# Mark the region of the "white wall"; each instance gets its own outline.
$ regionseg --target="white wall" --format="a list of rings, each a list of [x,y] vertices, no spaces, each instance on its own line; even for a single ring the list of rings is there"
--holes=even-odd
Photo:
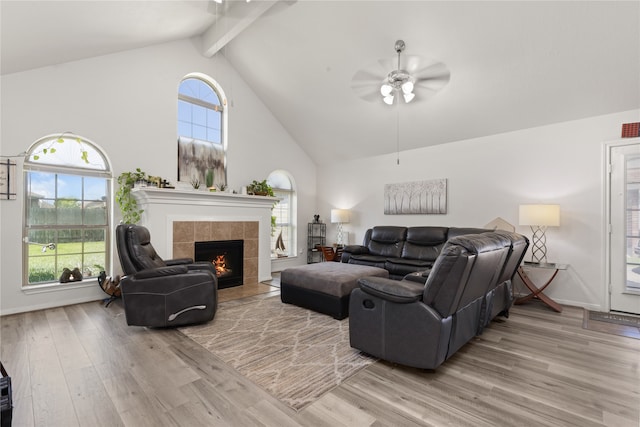
[[[366,229],[375,225],[429,225],[482,227],[497,216],[517,226],[517,231],[531,237],[530,228],[518,226],[518,205],[522,203],[559,203],[561,211],[561,226],[547,231],[548,260],[554,262],[569,263],[569,269],[559,274],[547,294],[561,303],[601,310],[609,309],[605,285],[604,194],[604,142],[620,139],[621,123],[640,121],[640,109],[626,112],[468,140],[400,153],[400,165],[396,165],[396,154],[318,167],[318,210],[324,218],[328,218],[331,207],[352,209],[351,222],[344,228],[351,231],[351,243],[361,243]],[[448,213],[444,215],[383,215],[383,184],[425,180],[445,177],[448,181]],[[327,231],[328,236],[335,236],[335,227],[330,224]],[[542,280],[543,271],[533,278]]]
[[[161,176],[174,183],[177,176],[176,109],[178,84],[187,73],[196,72],[208,74],[220,83],[230,101],[228,165],[228,183],[231,189],[239,189],[254,179],[263,180],[272,170],[285,169],[291,173],[297,184],[300,223],[305,223],[313,216],[316,197],[315,165],[223,57],[204,58],[190,39],[2,76],[1,81],[1,155],[11,155],[25,150],[39,137],[58,132],[71,131],[91,140],[104,149],[110,159],[115,176],[139,167],[150,175]],[[0,313],[5,314],[98,299],[104,296],[96,285],[88,288],[29,294],[21,291],[21,235],[23,199],[22,195],[15,201],[0,202]],[[306,231],[303,226],[298,232],[299,246],[305,247]],[[18,176],[18,193],[22,192],[22,176]],[[304,255],[291,263],[306,263]],[[116,206],[116,223],[121,218]],[[20,173],[22,161],[18,159]]]

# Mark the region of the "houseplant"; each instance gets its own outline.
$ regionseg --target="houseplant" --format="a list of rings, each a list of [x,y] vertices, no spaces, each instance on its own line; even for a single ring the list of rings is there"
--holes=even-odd
[[[119,186],[116,195],[116,201],[118,204],[122,213],[122,223],[134,224],[140,221],[143,210],[138,208],[137,201],[133,196],[131,192],[137,182],[145,181],[147,177],[146,173],[137,168],[134,172],[124,172],[119,175],[117,179],[117,182]]]
[[[247,193],[250,194],[264,196],[269,196],[274,197],[273,188],[268,184],[266,180],[259,182],[253,179],[252,183],[247,186]]]

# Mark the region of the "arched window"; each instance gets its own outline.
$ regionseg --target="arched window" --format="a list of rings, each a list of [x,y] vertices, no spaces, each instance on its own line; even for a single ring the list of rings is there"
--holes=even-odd
[[[203,74],[193,73],[185,77],[179,85],[178,94],[178,116],[177,121],[178,143],[178,180],[188,182],[198,181],[202,186],[206,185],[208,177],[213,178],[213,184],[219,188],[226,185],[226,128],[227,118],[226,99],[220,86],[211,78]]]
[[[23,251],[24,257],[23,286],[58,282],[62,284],[81,281],[89,277],[97,277],[101,271],[109,271],[110,189],[112,175],[108,160],[101,150],[92,142],[82,137],[68,133],[47,136],[37,141],[28,149],[24,164],[25,212],[23,232]]]
[[[267,179],[267,183],[273,188],[274,196],[282,199],[273,207],[272,214],[275,223],[275,227],[271,237],[272,258],[296,256],[296,209],[297,202],[293,182],[289,174],[284,171],[279,170],[271,173]]]

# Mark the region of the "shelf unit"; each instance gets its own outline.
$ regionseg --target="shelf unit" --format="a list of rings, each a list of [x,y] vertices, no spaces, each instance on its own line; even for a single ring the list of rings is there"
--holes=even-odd
[[[322,262],[323,260],[323,256],[322,252],[316,249],[316,245],[326,246],[326,223],[308,223],[307,250],[307,264]]]

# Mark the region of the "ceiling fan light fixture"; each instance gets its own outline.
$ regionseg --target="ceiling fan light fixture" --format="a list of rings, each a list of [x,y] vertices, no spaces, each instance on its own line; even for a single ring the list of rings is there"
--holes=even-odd
[[[383,97],[388,97],[391,93],[393,91],[393,87],[389,84],[386,83],[382,85],[380,91]]]
[[[403,96],[406,104],[407,103],[411,102],[414,99],[415,95],[416,94],[410,93],[404,93]]]
[[[404,82],[401,87],[403,92],[405,95],[412,94],[414,87],[413,81],[409,80],[405,82]]]
[[[388,105],[392,105],[394,99],[393,92],[402,92],[405,102],[408,103],[415,98],[414,89],[414,78],[410,73],[405,70],[400,68],[401,64],[400,57],[406,46],[403,40],[398,40],[395,45],[395,49],[398,56],[397,69],[390,72],[387,76],[380,89],[384,102]]]

